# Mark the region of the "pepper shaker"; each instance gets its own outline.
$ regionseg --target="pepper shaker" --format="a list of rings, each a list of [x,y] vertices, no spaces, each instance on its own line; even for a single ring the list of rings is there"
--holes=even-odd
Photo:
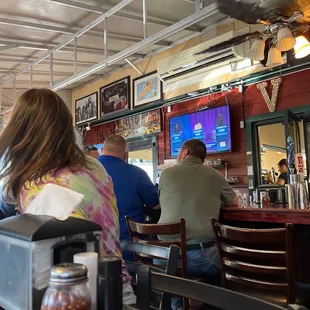
[[[122,285],[121,259],[118,257],[104,257],[99,259],[98,266],[98,289],[97,291],[98,295],[98,299],[97,303],[98,307],[98,310],[122,310],[123,306]]]

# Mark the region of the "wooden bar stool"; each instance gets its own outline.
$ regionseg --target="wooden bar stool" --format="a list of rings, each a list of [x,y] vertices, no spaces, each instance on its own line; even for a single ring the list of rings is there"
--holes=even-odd
[[[148,266],[141,266],[138,270],[138,284],[137,291],[139,292],[137,298],[137,309],[144,310],[156,309],[150,306],[150,302],[151,290],[155,290],[165,292],[176,295],[184,296],[198,300],[208,305],[224,310],[294,310],[307,310],[305,307],[294,304],[284,308],[250,296],[214,286],[189,280],[161,274],[153,271]]]
[[[217,220],[212,219],[213,228],[217,239],[217,245],[221,262],[222,279],[225,287],[234,290],[251,295],[285,307],[289,303],[295,303],[295,287],[296,271],[297,267],[294,260],[293,224],[287,224],[286,228],[276,229],[248,229],[232,227],[220,224]]]
[[[132,241],[139,243],[153,244],[159,246],[169,247],[174,244],[180,248],[180,257],[181,265],[177,269],[177,275],[187,279],[187,260],[186,237],[186,230],[185,219],[181,218],[179,223],[155,224],[149,224],[141,223],[133,221],[128,217],[126,215],[126,219],[130,236]],[[170,236],[175,235],[179,236],[177,240],[169,241],[156,240],[154,237],[160,236],[168,235]],[[135,254],[135,261],[142,260],[148,256]],[[189,303],[187,299],[185,299],[184,304],[184,309],[189,309]],[[158,268],[161,266],[155,265],[152,266]]]

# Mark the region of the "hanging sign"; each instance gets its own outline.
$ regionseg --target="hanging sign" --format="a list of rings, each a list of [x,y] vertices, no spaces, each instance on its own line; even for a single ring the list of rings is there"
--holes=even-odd
[[[304,163],[303,156],[301,153],[298,153],[296,156],[297,170],[299,174],[303,174],[305,169],[304,167]]]
[[[279,78],[271,80],[271,83],[273,87],[272,92],[272,94],[271,99],[267,91],[268,82],[264,82],[257,84],[257,87],[261,92],[263,96],[268,108],[270,112],[274,112],[275,111],[278,97],[279,90],[282,80],[283,79]]]

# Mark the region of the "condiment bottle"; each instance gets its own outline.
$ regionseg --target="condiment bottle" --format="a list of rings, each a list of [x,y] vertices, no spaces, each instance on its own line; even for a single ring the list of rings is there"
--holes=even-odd
[[[97,301],[98,310],[123,310],[123,300],[121,266],[121,259],[118,257],[104,257],[99,259],[98,266],[98,303]]]
[[[60,264],[53,267],[50,274],[49,286],[44,296],[41,306],[41,310],[69,310],[73,309],[86,310],[91,310],[91,300],[89,291],[86,285],[88,280],[87,275],[87,269],[83,264],[63,263],[65,264]]]
[[[98,253],[92,252],[86,252],[82,253],[79,253],[74,255],[73,259],[75,263],[82,264],[87,268],[88,272],[88,281],[87,286],[89,290],[91,297],[91,310],[97,310],[97,289],[98,267]]]

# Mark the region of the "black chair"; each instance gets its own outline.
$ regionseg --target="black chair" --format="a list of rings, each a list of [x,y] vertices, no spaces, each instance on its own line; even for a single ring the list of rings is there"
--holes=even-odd
[[[153,266],[154,265],[148,266],[153,270],[168,275],[175,276],[176,274],[179,255],[180,249],[176,245],[172,245],[169,247],[163,247],[154,245],[138,243],[133,242],[129,241],[121,241],[122,250],[132,252],[141,256],[145,255],[149,258],[165,260],[166,264],[164,269],[159,269]],[[138,268],[144,265],[144,263],[125,261],[127,269],[132,278],[132,285],[135,290],[137,283],[137,278]],[[159,304],[159,309],[164,309],[169,308],[170,302],[170,298],[168,294],[162,293],[156,293],[152,295],[152,300]]]
[[[140,256],[144,255],[148,258],[165,260],[167,262],[163,271],[166,275],[175,275],[177,269],[178,259],[180,250],[178,246],[173,245],[168,248],[155,245],[145,244],[128,241],[121,241],[121,246],[123,251],[129,251]],[[130,274],[137,274],[138,267],[142,265],[142,263],[136,262],[132,262],[126,261],[127,268]],[[153,270],[160,270],[153,266]]]
[[[286,309],[276,305],[242,294],[225,289],[194,281],[161,274],[153,271],[147,266],[141,266],[138,270],[137,299],[137,309],[144,310],[154,309],[154,307],[150,307],[150,294],[151,290],[154,290],[192,299],[198,300],[208,305],[224,310],[238,310],[242,309],[261,310],[282,310]],[[296,310],[307,310],[305,307],[296,305],[289,305],[287,309]]]

